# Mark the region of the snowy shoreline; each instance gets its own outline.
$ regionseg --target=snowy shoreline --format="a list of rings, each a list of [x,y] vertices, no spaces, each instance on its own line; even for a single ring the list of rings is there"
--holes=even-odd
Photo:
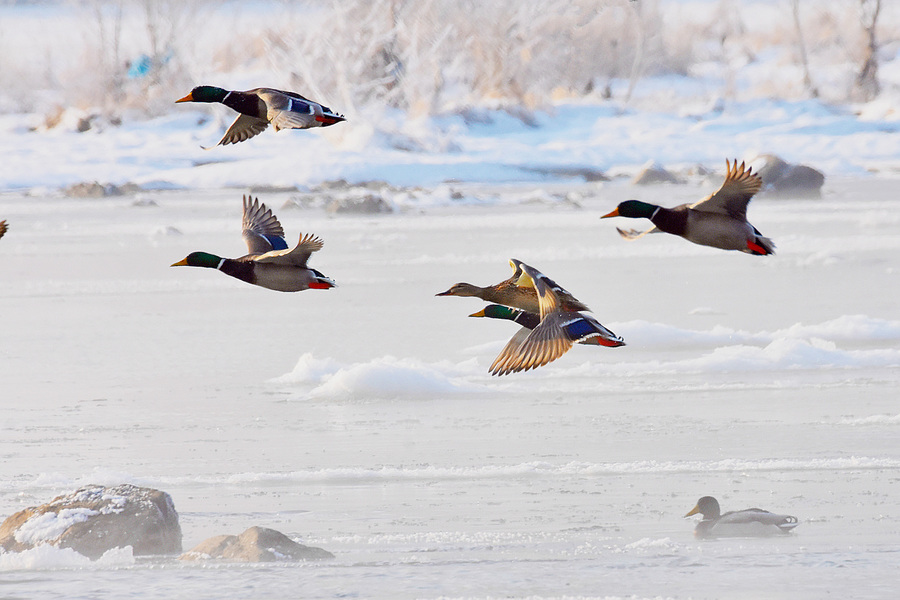
[[[613,109],[604,105],[559,105],[551,112],[535,113],[536,125],[529,125],[503,111],[486,112],[482,123],[466,123],[462,116],[379,123],[377,128],[363,116],[320,132],[298,131],[266,132],[250,142],[206,151],[200,148],[220,136],[222,124],[193,111],[81,133],[66,130],[28,131],[21,126],[22,116],[0,116],[0,149],[7,158],[0,167],[0,189],[48,193],[77,183],[136,184],[144,189],[193,189],[260,186],[308,188],[328,181],[345,180],[351,183],[380,181],[399,186],[434,186],[449,182],[480,183],[583,181],[582,172],[624,177],[633,175],[650,160],[673,171],[687,171],[698,166],[720,173],[726,157],[749,161],[759,154],[776,154],[791,162],[807,164],[830,176],[874,176],[892,179],[900,177],[900,117],[891,114],[867,118],[813,101],[730,104],[724,111],[695,116]]]

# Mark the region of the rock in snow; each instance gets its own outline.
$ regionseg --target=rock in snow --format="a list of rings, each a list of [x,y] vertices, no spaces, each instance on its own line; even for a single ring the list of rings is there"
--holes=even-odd
[[[255,526],[238,535],[222,535],[208,538],[180,557],[184,560],[223,559],[244,562],[256,562],[318,560],[334,558],[333,554],[321,548],[305,546],[292,540],[280,532],[272,529]]]
[[[339,214],[344,213],[370,214],[387,213],[393,212],[391,205],[380,196],[369,194],[362,197],[356,198],[347,197],[334,199],[327,205],[326,210],[331,213],[335,213]]]
[[[789,164],[778,156],[769,154],[765,154],[756,157],[752,162],[755,171],[759,174],[763,181],[763,192],[767,195],[774,197],[805,198],[817,198],[821,196],[821,191],[825,178],[824,174],[813,168],[806,165]]]
[[[0,546],[7,551],[20,552],[45,544],[72,549],[92,559],[98,558],[110,549],[131,546],[134,555],[165,554],[182,552],[182,535],[177,513],[170,495],[158,490],[125,484],[112,487],[93,485],[85,486],[68,495],[59,496],[40,506],[27,508],[7,518],[0,526]]]
[[[653,161],[649,161],[642,168],[640,172],[636,174],[632,180],[632,184],[637,185],[648,185],[666,183],[679,183],[678,178],[663,167]]]
[[[141,191],[141,187],[133,183],[127,183],[120,186],[110,183],[104,184],[94,181],[74,184],[66,187],[63,191],[67,196],[75,198],[99,198],[132,194]]]

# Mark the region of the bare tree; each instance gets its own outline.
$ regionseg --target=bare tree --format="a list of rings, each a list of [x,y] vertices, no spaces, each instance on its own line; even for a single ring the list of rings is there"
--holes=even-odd
[[[635,53],[631,68],[629,79],[629,83],[624,100],[626,104],[630,101],[636,86],[641,77],[644,66],[644,53],[647,39],[646,24],[644,18],[643,7],[642,3],[634,3],[633,8],[635,16],[637,39],[635,42]]]
[[[121,52],[123,13],[123,1],[111,2],[103,2],[99,0],[95,0],[88,5],[94,18],[97,29],[96,34],[99,45],[96,58],[98,67],[97,72],[99,79],[100,100],[103,104],[120,102],[124,95],[122,88],[125,74],[121,62]]]
[[[161,83],[163,69],[168,61],[175,55],[180,37],[186,35],[187,25],[196,20],[197,15],[203,4],[203,0],[133,0],[143,14],[149,48],[150,69],[148,82],[152,85],[157,85]]]
[[[860,18],[866,37],[866,46],[864,52],[864,60],[862,68],[855,81],[855,99],[862,101],[867,101],[876,97],[880,91],[880,87],[878,79],[878,61],[877,57],[878,45],[876,33],[877,23],[881,6],[881,0],[860,0]]]
[[[797,38],[798,50],[803,71],[803,83],[804,89],[810,97],[815,98],[819,97],[819,91],[813,83],[811,78],[807,51],[803,31],[801,25],[799,5],[801,0],[792,0],[792,8],[794,25]]]

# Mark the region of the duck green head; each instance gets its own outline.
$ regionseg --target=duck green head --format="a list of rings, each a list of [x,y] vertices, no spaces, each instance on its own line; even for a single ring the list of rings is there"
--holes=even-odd
[[[632,218],[651,218],[654,212],[659,208],[658,206],[637,200],[626,200],[618,205],[616,209],[600,218],[608,218],[618,216]]]
[[[218,102],[222,102],[229,92],[228,90],[212,86],[197,86],[191,90],[189,94],[182,98],[176,101],[176,103],[185,102],[204,102],[209,103]]]
[[[217,268],[223,260],[221,257],[205,252],[193,252],[183,259],[169,266],[189,266],[196,267]]]
[[[473,317],[484,317],[498,319],[514,320],[522,311],[501,305],[492,304],[487,306],[482,310],[468,316]]]

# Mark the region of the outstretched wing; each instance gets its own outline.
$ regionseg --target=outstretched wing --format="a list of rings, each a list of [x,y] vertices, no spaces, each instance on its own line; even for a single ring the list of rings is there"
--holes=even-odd
[[[267,118],[276,130],[285,129],[303,129],[317,125],[316,116],[318,105],[298,95],[285,93],[278,90],[271,90],[265,89],[257,92],[267,106]]]
[[[704,212],[725,214],[737,219],[746,220],[746,213],[747,205],[751,199],[761,188],[762,180],[758,174],[752,173],[752,168],[747,168],[743,161],[739,166],[735,160],[733,164],[726,159],[727,173],[726,178],[719,190],[699,202],[692,204],[690,208]]]
[[[245,141],[257,135],[265,130],[268,126],[268,121],[261,118],[240,114],[225,133],[216,146],[233,144]]]
[[[307,268],[307,262],[312,252],[318,251],[324,246],[324,242],[319,238],[313,234],[302,235],[298,243],[293,249],[287,250],[274,250],[253,258],[254,262],[284,265]]]
[[[516,259],[510,259],[509,263],[513,270],[513,274],[507,279],[495,285],[495,287],[499,287],[505,285],[516,285],[521,276],[523,272],[521,268],[521,262]]]
[[[572,313],[562,310],[557,290],[563,290],[557,284],[532,267],[513,259],[513,265],[523,272],[520,285],[532,284],[537,294],[540,308],[540,323],[530,332],[523,328],[510,341],[491,365],[490,372],[495,375],[503,375],[514,372],[525,371],[545,365],[566,353],[573,345],[564,328],[564,323],[571,320]]]
[[[258,198],[249,197],[245,195],[243,199],[242,235],[247,244],[250,255],[259,255],[275,250],[286,250],[288,246],[284,236],[284,231],[281,224],[268,207],[263,203],[259,203]]]
[[[628,241],[632,241],[640,238],[648,234],[653,233],[657,233],[661,231],[654,226],[642,232],[634,229],[626,230],[616,227],[616,229],[621,236]]]
[[[567,311],[590,311],[590,308],[576,298],[569,292],[553,281],[535,269],[516,259],[510,259],[510,264],[515,270],[513,276],[517,285],[526,285],[533,288],[537,291],[537,287],[529,281],[530,275],[522,276],[524,267],[528,267],[533,272],[539,275],[544,281],[549,283],[555,294],[560,306]]]
[[[494,361],[489,369],[492,374],[500,376],[515,372],[525,371],[543,366],[565,354],[574,344],[565,336],[560,334],[559,324],[553,319],[549,321],[542,321],[532,332],[523,327],[508,343]]]

